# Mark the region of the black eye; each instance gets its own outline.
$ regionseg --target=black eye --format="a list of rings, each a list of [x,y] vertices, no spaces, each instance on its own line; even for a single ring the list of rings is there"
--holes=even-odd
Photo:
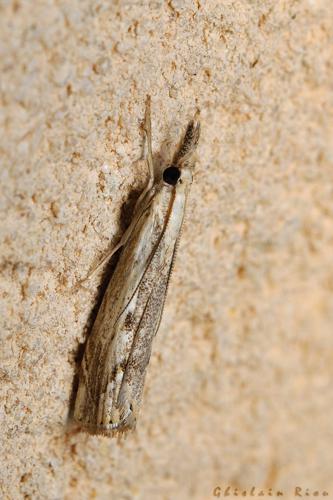
[[[166,168],[163,173],[163,181],[171,185],[176,185],[178,180],[179,180],[181,173],[179,168],[175,166],[171,166],[167,168]]]

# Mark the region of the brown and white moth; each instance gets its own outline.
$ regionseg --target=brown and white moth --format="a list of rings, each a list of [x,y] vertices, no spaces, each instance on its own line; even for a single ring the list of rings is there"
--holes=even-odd
[[[108,286],[86,345],[84,355],[80,369],[78,390],[75,403],[74,419],[79,422],[86,431],[95,434],[113,435],[114,431],[123,431],[134,428],[142,396],[145,376],[151,353],[153,339],[159,327],[168,286],[183,222],[187,197],[191,186],[194,161],[193,156],[200,136],[200,125],[196,117],[189,122],[184,136],[170,164],[163,172],[161,178],[155,178],[152,154],[150,106],[150,97],[147,98],[144,127],[147,143],[147,161],[149,172],[149,180],[135,207],[133,219],[118,245],[107,258],[122,247],[121,254],[114,273]]]

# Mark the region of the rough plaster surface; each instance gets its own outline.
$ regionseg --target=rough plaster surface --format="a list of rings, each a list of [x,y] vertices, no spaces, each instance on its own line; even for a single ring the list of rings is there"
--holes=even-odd
[[[291,499],[296,485],[333,494],[332,393],[333,303],[333,141],[332,0],[87,1],[2,1],[0,5],[1,153],[1,499],[157,499],[212,498],[215,486],[280,490]],[[130,218],[131,208],[146,179],[140,127],[147,92],[152,95],[154,148],[157,163],[166,163],[184,125],[197,107],[202,109],[202,138],[187,218],[161,327],[155,342],[137,431],[120,441],[78,433],[66,424],[77,365],[78,346],[86,337],[102,277],[100,273],[74,295],[69,289],[116,243]]]

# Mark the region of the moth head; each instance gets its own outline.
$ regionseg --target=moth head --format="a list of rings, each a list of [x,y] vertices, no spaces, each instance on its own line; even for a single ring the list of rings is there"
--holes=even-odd
[[[181,169],[176,165],[171,164],[173,165],[168,166],[163,172],[163,179],[164,183],[174,186],[181,180]]]
[[[192,167],[184,165],[180,166],[176,164],[172,164],[164,170],[162,175],[164,183],[171,186],[176,186],[177,184],[188,183],[192,182]]]
[[[163,171],[163,179],[164,183],[173,186],[177,185],[179,183],[190,183],[192,180],[193,158],[200,136],[200,122],[198,121],[199,111],[197,111],[193,119],[188,124],[184,136],[179,145],[175,153],[171,164]]]

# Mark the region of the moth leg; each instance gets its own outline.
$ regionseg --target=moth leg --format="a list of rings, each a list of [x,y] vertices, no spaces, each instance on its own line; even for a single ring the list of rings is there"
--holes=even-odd
[[[154,169],[152,153],[152,144],[151,121],[151,99],[148,94],[146,101],[146,107],[145,111],[144,124],[143,126],[147,143],[147,162],[149,173],[149,179],[146,187],[137,201],[134,211],[135,212],[137,207],[141,204],[141,202],[147,193],[152,187],[154,184]],[[86,277],[79,281],[73,288],[76,289],[93,276],[120,248],[126,244],[141,213],[138,213],[136,217],[132,221],[132,222],[125,232],[117,245],[107,253],[95,267],[88,273]]]
[[[74,287],[75,290],[81,286],[85,282],[91,278],[106,262],[110,260],[113,255],[123,246],[126,244],[132,232],[133,228],[133,222],[127,229],[124,233],[119,242],[100,260],[98,264],[91,269],[86,276],[86,277],[78,281]],[[136,220],[132,221],[136,223]]]

